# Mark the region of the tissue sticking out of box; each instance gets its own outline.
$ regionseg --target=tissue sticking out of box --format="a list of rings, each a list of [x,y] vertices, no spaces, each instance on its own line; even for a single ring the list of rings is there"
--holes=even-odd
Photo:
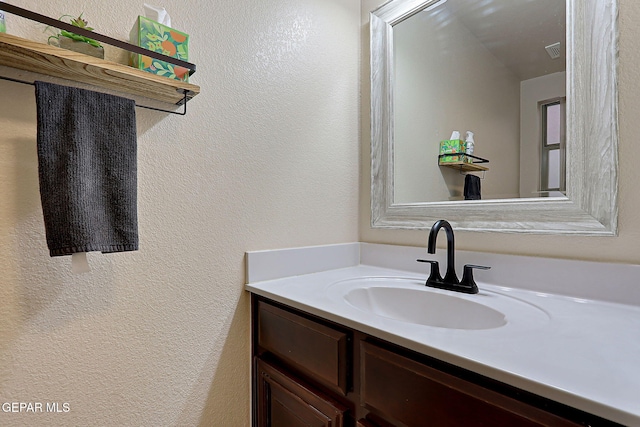
[[[460,139],[460,132],[455,130],[454,130],[451,135],[450,140],[456,140]]]
[[[145,17],[171,28],[171,19],[168,13],[165,8],[151,5],[144,3]]]

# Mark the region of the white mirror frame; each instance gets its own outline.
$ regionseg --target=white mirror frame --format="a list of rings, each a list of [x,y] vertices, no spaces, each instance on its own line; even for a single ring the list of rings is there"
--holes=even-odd
[[[617,0],[567,0],[567,91],[566,198],[534,198],[393,204],[393,26],[438,1],[434,0],[393,0],[370,13],[371,87],[371,222],[372,228],[426,229],[439,219],[447,219],[456,230],[499,232],[613,236],[617,234],[618,102],[617,67],[618,61]]]

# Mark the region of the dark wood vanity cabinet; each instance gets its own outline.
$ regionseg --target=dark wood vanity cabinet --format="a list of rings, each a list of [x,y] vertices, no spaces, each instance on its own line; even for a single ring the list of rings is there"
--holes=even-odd
[[[460,427],[612,426],[616,424],[414,352],[342,326],[254,295],[252,299],[253,373],[253,427],[411,427],[434,426]]]

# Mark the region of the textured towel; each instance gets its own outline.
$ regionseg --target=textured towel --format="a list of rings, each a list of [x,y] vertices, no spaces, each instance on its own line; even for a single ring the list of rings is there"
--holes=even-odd
[[[464,196],[465,200],[481,200],[481,182],[479,177],[474,175],[467,174],[465,177],[464,192]]]
[[[39,180],[47,243],[51,256],[69,255],[78,252],[101,251],[105,253],[138,250],[137,203],[137,147],[135,105],[133,100],[91,91],[42,82],[35,82],[37,111],[37,141]]]

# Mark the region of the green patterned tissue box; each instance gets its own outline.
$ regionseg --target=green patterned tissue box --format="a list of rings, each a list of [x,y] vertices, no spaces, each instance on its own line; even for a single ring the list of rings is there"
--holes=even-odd
[[[456,162],[466,161],[465,150],[465,141],[458,139],[453,140],[444,140],[440,142],[440,148],[439,153],[440,155],[447,154],[453,154],[439,157],[439,164],[455,163]],[[461,153],[457,155],[454,153]]]
[[[188,47],[189,35],[183,32],[174,29],[140,15],[130,33],[130,42],[138,46],[169,56],[186,61],[188,61]],[[145,55],[131,53],[130,65],[144,71],[167,77],[188,82],[189,78],[189,69],[171,64],[167,62],[158,60]]]

